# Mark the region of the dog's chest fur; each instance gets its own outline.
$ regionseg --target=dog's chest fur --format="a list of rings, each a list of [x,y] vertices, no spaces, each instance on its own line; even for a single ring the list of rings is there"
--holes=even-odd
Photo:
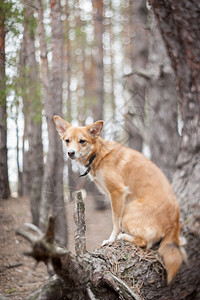
[[[96,172],[95,176],[93,176],[90,172],[89,176],[90,180],[95,182],[96,185],[100,192],[106,196],[108,198],[110,198],[108,190],[105,184],[104,178],[103,176],[103,172],[101,170]]]

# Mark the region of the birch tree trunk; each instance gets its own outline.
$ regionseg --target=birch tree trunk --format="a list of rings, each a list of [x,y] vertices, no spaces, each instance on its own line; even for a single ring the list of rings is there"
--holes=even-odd
[[[6,33],[5,28],[5,21],[4,0],[0,5],[0,199],[8,199],[10,195],[10,191],[8,177],[7,154],[7,115],[6,92],[6,88],[5,65],[5,37]]]
[[[44,92],[45,108],[48,130],[49,148],[46,165],[45,166],[44,177],[42,191],[40,223],[40,227],[44,230],[46,227],[49,213],[51,209],[53,215],[56,216],[56,238],[61,244],[65,245],[67,240],[66,220],[65,213],[63,195],[63,169],[62,146],[61,142],[56,132],[53,120],[54,114],[62,115],[62,37],[61,9],[59,0],[51,1],[51,11],[52,21],[51,25],[52,31],[52,75],[51,77],[47,58],[47,50],[45,33],[43,21],[43,9],[41,0],[38,0],[38,27],[40,39],[40,53],[42,64],[42,79]]]
[[[183,126],[181,140],[181,144],[176,165],[176,172],[173,181],[173,186],[181,205],[183,219],[189,224],[194,227],[195,231],[200,232],[200,225],[199,221],[200,215],[200,196],[199,192],[200,186],[199,180],[200,168],[200,41],[199,37],[200,33],[200,2],[197,0],[188,1],[184,0],[178,3],[171,0],[152,0],[151,2],[157,19],[160,30],[166,44],[173,68],[175,72],[180,98],[180,103]]]

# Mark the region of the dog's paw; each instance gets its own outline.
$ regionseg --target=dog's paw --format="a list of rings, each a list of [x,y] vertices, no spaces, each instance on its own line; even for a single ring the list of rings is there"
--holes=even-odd
[[[117,237],[118,240],[122,240],[127,241],[133,243],[134,241],[134,237],[128,234],[124,233],[120,233]]]
[[[117,240],[119,240],[123,239],[123,233],[121,233],[117,236]]]
[[[112,237],[112,238],[107,239],[109,240],[104,240],[102,244],[102,246],[106,246],[105,245],[113,243],[116,239]]]
[[[102,246],[104,246],[110,243],[110,242],[109,238],[108,240],[104,240],[102,243]]]
[[[104,246],[110,243],[112,243],[116,240],[117,236],[116,230],[113,230],[108,240],[104,240],[102,244],[102,246]]]

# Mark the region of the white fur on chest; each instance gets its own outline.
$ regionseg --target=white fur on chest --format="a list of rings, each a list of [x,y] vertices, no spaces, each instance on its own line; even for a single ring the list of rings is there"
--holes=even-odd
[[[101,171],[97,171],[95,175],[96,176],[94,176],[90,174],[89,175],[91,181],[94,181],[97,187],[102,194],[104,194],[109,200],[110,196],[108,190],[106,187],[104,179],[103,172]]]

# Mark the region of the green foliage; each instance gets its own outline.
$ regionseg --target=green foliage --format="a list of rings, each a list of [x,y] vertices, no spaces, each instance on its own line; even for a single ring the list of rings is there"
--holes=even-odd
[[[41,123],[42,121],[42,112],[43,106],[41,102],[42,95],[41,92],[41,83],[32,79],[31,76],[31,69],[27,66],[21,68],[21,71],[19,75],[14,78],[13,79],[13,83],[12,88],[15,92],[15,101],[19,101],[18,102],[22,101],[23,103],[23,112],[32,116],[35,123]]]
[[[23,9],[21,4],[20,1],[8,0],[1,0],[0,3],[0,15],[4,16],[4,18],[5,28],[6,32],[11,31],[15,34],[13,35],[18,35],[20,32],[20,25],[24,24],[23,23],[23,16],[22,11]]]
[[[6,38],[5,42],[7,47],[9,43],[13,43],[14,38],[17,39],[22,30],[23,16],[23,8],[19,0],[0,0],[0,8],[1,22],[4,23],[0,25],[4,25]],[[8,52],[6,47],[5,51],[6,53],[5,62],[5,66],[8,71],[4,76],[4,80],[1,80],[0,91],[0,105],[4,106],[6,105],[7,97],[13,93],[14,88],[15,84],[11,75],[10,69],[14,70],[13,69],[16,65],[16,57],[18,53],[16,48],[12,53],[11,47]]]
[[[6,93],[7,95],[6,90],[6,76],[3,77],[5,78],[1,80],[0,87],[0,106],[5,106],[6,104]]]
[[[11,288],[9,289],[8,289],[4,292],[8,295],[11,294],[17,291],[16,290],[15,288]]]

